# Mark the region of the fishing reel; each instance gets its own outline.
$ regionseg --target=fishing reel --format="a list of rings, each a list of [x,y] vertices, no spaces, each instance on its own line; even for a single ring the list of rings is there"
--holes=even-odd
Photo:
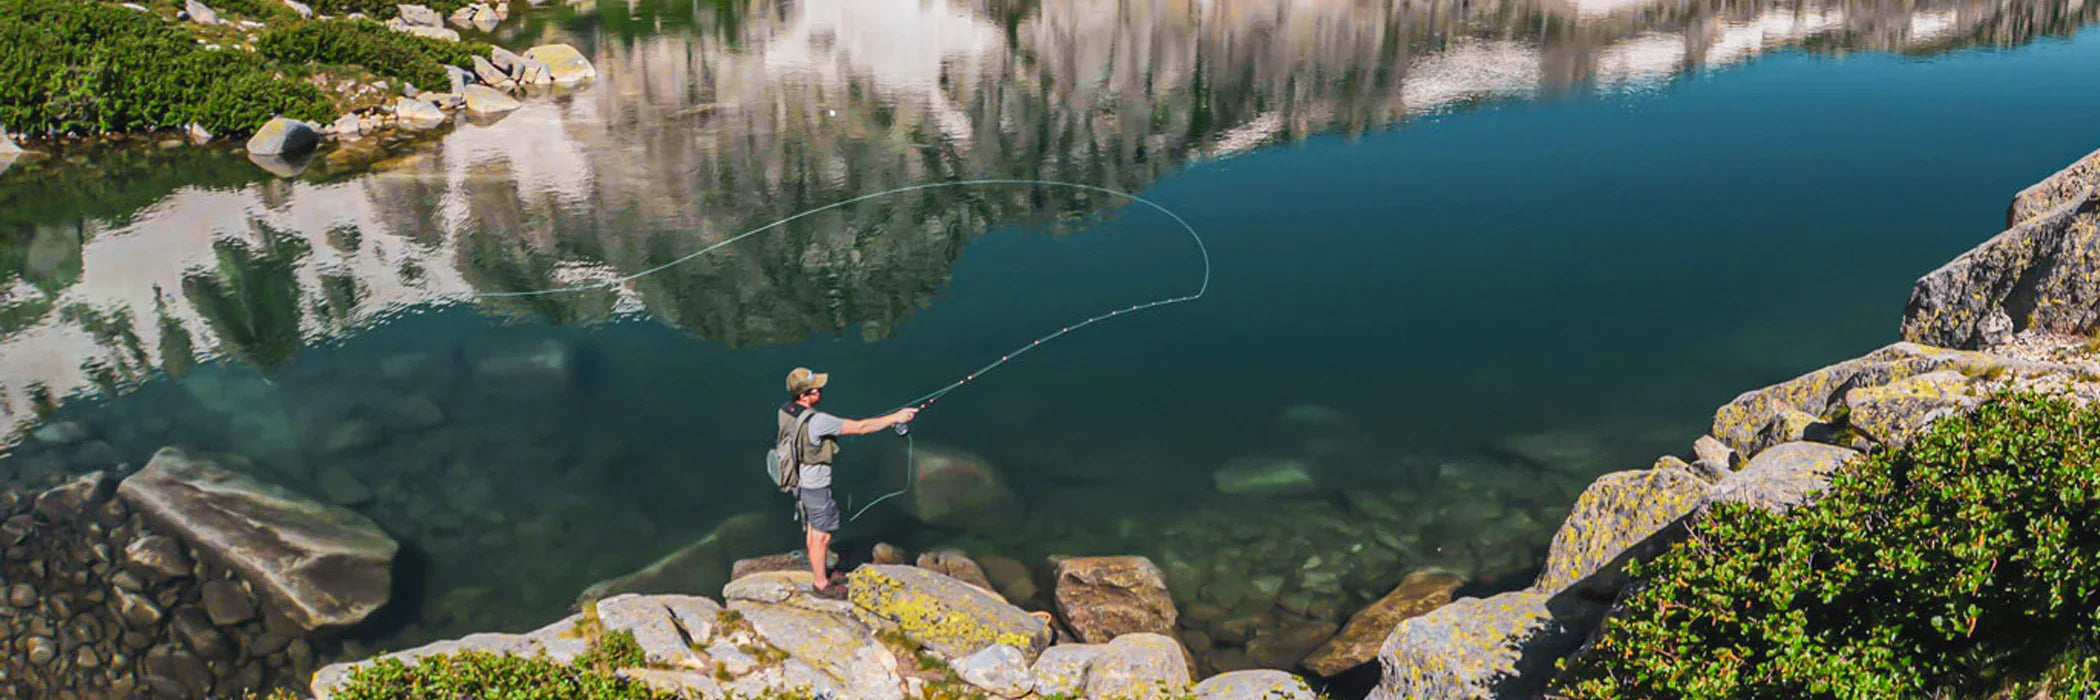
[[[895,424],[893,427],[894,432],[899,436],[903,436],[909,433],[909,422],[901,422]]]

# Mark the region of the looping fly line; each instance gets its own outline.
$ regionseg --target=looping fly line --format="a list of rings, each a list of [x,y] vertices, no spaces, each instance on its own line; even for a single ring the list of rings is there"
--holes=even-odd
[[[1167,207],[1135,194],[1098,186],[1062,181],[1026,179],[980,179],[941,182],[899,187],[847,199],[799,212],[743,232],[670,261],[623,276],[584,284],[536,290],[504,292],[476,292],[465,296],[472,298],[514,298],[579,292],[616,287],[696,259],[750,237],[783,227],[800,219],[867,201],[905,193],[948,188],[982,186],[1032,186],[1065,188],[1109,195],[1151,207],[1168,217],[1186,233],[1196,245],[1202,262],[1202,273],[1199,285],[1192,293],[1153,300],[1089,317],[1024,344],[957,380],[899,405],[888,412],[909,407],[925,408],[954,391],[1047,342],[1096,323],[1127,314],[1199,299],[1207,293],[1211,278],[1212,268],[1207,246],[1192,225]],[[913,439],[907,434],[907,478],[904,488],[884,494],[860,508],[849,518],[854,521],[876,504],[909,491],[915,476]]]

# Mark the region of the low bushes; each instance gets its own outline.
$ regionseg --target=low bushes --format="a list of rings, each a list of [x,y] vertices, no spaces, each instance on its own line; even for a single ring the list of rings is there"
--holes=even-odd
[[[1570,663],[1558,685],[1571,698],[1879,698],[1980,695],[2045,687],[2066,698],[2094,688],[2098,665],[2089,653],[2100,625],[2100,410],[2054,396],[1997,396],[1966,417],[1946,419],[1905,449],[1874,454],[1837,475],[1823,500],[1783,517],[1740,506],[1724,506],[1693,527],[1688,540],[1634,570],[1641,582],[1587,652]]]
[[[393,31],[378,23],[370,21],[337,20],[321,22],[303,22],[265,34],[258,43],[258,50],[269,59],[285,62],[360,66],[376,74],[405,81],[427,90],[448,90],[450,83],[444,65],[470,67],[472,56],[488,54],[487,45],[427,39]]]
[[[9,130],[34,133],[86,133],[175,127],[194,122],[214,132],[246,132],[277,114],[320,121],[334,113],[330,103],[315,86],[281,76],[258,57],[242,51],[207,51],[196,45],[189,33],[150,14],[113,5],[56,0],[0,0],[0,124]]]

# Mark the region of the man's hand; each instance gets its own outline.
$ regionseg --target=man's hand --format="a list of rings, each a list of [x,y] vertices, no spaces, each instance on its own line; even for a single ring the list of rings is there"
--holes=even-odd
[[[894,425],[902,423],[907,423],[914,419],[919,410],[916,408],[905,408],[899,410],[887,417],[887,421],[890,425]]]

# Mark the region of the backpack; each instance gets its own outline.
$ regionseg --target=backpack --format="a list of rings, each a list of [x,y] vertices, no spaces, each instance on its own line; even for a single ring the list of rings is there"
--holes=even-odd
[[[811,409],[805,409],[780,431],[774,448],[768,451],[766,458],[766,470],[773,484],[781,493],[794,493],[799,486],[799,474],[801,463],[802,446],[807,440],[807,424],[818,412]]]

